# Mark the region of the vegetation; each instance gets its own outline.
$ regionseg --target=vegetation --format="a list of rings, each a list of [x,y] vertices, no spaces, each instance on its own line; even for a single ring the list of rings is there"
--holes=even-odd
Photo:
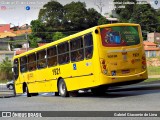
[[[7,56],[0,64],[0,80],[11,80],[12,78],[12,64],[10,60],[9,60]]]
[[[160,8],[157,12],[154,8],[152,8],[150,4],[146,2],[145,4],[140,4],[136,3],[139,1],[135,0],[114,0],[114,2],[132,2],[135,4],[123,4],[123,6],[125,6],[125,8],[121,8],[118,6],[122,6],[122,4],[115,4],[116,8],[116,10],[115,8],[117,14],[120,21],[121,22],[126,22],[137,23],[141,25],[143,31],[153,32],[156,31],[160,32],[160,27],[156,24],[159,23],[160,23]],[[145,2],[144,0],[143,2]]]
[[[106,19],[106,18],[102,16],[98,21],[98,25],[100,25],[109,23]]]
[[[62,32],[56,32],[54,33],[53,34],[53,41],[59,40],[60,39],[66,37]]]
[[[85,2],[79,2],[81,1],[76,2],[72,2],[65,5],[63,5],[57,1],[55,0],[51,0],[43,6],[43,7],[39,12],[38,18],[37,20],[33,20],[31,23],[32,34],[30,38],[30,42],[31,46],[36,47],[36,43],[39,39],[38,38],[52,42],[53,41],[54,35],[53,33],[58,32],[60,32],[66,36],[68,35],[68,32],[76,31],[80,31],[94,26],[108,23],[108,22],[105,17],[104,17],[93,8],[91,8],[87,9],[86,6]],[[111,15],[112,17],[116,17],[121,21],[119,22],[124,22],[137,23],[141,25],[144,39],[146,39],[146,36],[148,32],[152,32],[157,31],[155,32],[160,32],[160,26],[158,25],[160,22],[160,9],[156,11],[154,8],[152,8],[150,4],[146,2],[145,4],[138,4],[139,0],[114,0],[115,4],[115,7],[116,15]],[[119,4],[125,2],[131,2],[134,4]],[[122,5],[126,8],[121,8]]]
[[[149,78],[143,82],[151,82],[156,81],[160,81],[160,79],[158,78]]]
[[[94,8],[90,8],[88,9],[86,8],[86,4],[82,2],[72,2],[63,6],[63,5],[58,2],[54,0],[51,1],[44,5],[42,9],[40,9],[38,19],[36,20],[31,21],[32,36],[35,37],[41,38],[41,39],[53,41],[54,35],[53,33],[59,31],[57,32],[61,32],[64,34],[69,31],[79,31],[98,25],[98,21],[102,16],[101,14],[97,12]],[[32,37],[31,40],[33,39]]]
[[[155,67],[157,66],[150,66],[146,67],[148,68],[148,74],[151,75],[160,75],[160,71],[159,73],[160,70],[160,67],[159,66]]]

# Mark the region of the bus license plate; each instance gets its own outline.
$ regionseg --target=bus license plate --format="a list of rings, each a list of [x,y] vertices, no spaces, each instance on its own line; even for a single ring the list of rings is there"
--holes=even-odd
[[[130,73],[130,70],[122,70],[122,74],[125,74]]]

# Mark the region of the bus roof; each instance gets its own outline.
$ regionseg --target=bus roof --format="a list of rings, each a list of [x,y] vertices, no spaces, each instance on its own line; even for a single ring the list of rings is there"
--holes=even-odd
[[[27,55],[41,50],[51,47],[51,46],[59,44],[59,43],[67,41],[76,37],[78,37],[82,35],[86,34],[93,31],[98,28],[108,27],[117,26],[139,26],[139,24],[129,23],[115,23],[113,24],[106,24],[93,27],[82,31],[66,37],[61,39],[47,44],[37,48],[30,50],[19,55],[14,56],[13,59],[14,59]]]

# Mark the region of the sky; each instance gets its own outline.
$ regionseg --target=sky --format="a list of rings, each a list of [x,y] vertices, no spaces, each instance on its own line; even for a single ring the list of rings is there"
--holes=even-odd
[[[0,24],[10,24],[11,22],[11,26],[20,26],[27,23],[28,24],[30,24],[31,21],[36,19],[38,18],[38,14],[40,9],[44,7],[42,6],[47,3],[47,2],[51,0],[0,0]],[[56,0],[59,2],[63,5],[64,5],[73,1],[78,2],[76,1],[84,2],[86,3],[86,7],[89,8],[95,8],[99,13],[100,11],[96,5],[101,1],[104,5],[103,9],[102,10],[102,15],[104,15],[106,13],[111,13],[111,9],[112,11],[114,9],[114,5],[113,0]],[[148,2],[156,9],[160,8],[160,0],[145,0]],[[26,10],[27,5],[28,6],[31,8],[28,10]],[[155,2],[155,1],[158,1],[156,5]]]

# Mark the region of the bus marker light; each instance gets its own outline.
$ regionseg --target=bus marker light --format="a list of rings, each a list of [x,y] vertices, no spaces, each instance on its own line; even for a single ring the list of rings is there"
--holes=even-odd
[[[102,64],[105,64],[105,60],[104,61],[103,59]]]
[[[143,69],[146,69],[146,66],[142,66]]]
[[[103,73],[106,74],[107,74],[107,70],[103,70]]]
[[[103,65],[103,69],[106,69],[106,65]]]
[[[142,61],[142,64],[145,65],[146,65],[146,61]]]

